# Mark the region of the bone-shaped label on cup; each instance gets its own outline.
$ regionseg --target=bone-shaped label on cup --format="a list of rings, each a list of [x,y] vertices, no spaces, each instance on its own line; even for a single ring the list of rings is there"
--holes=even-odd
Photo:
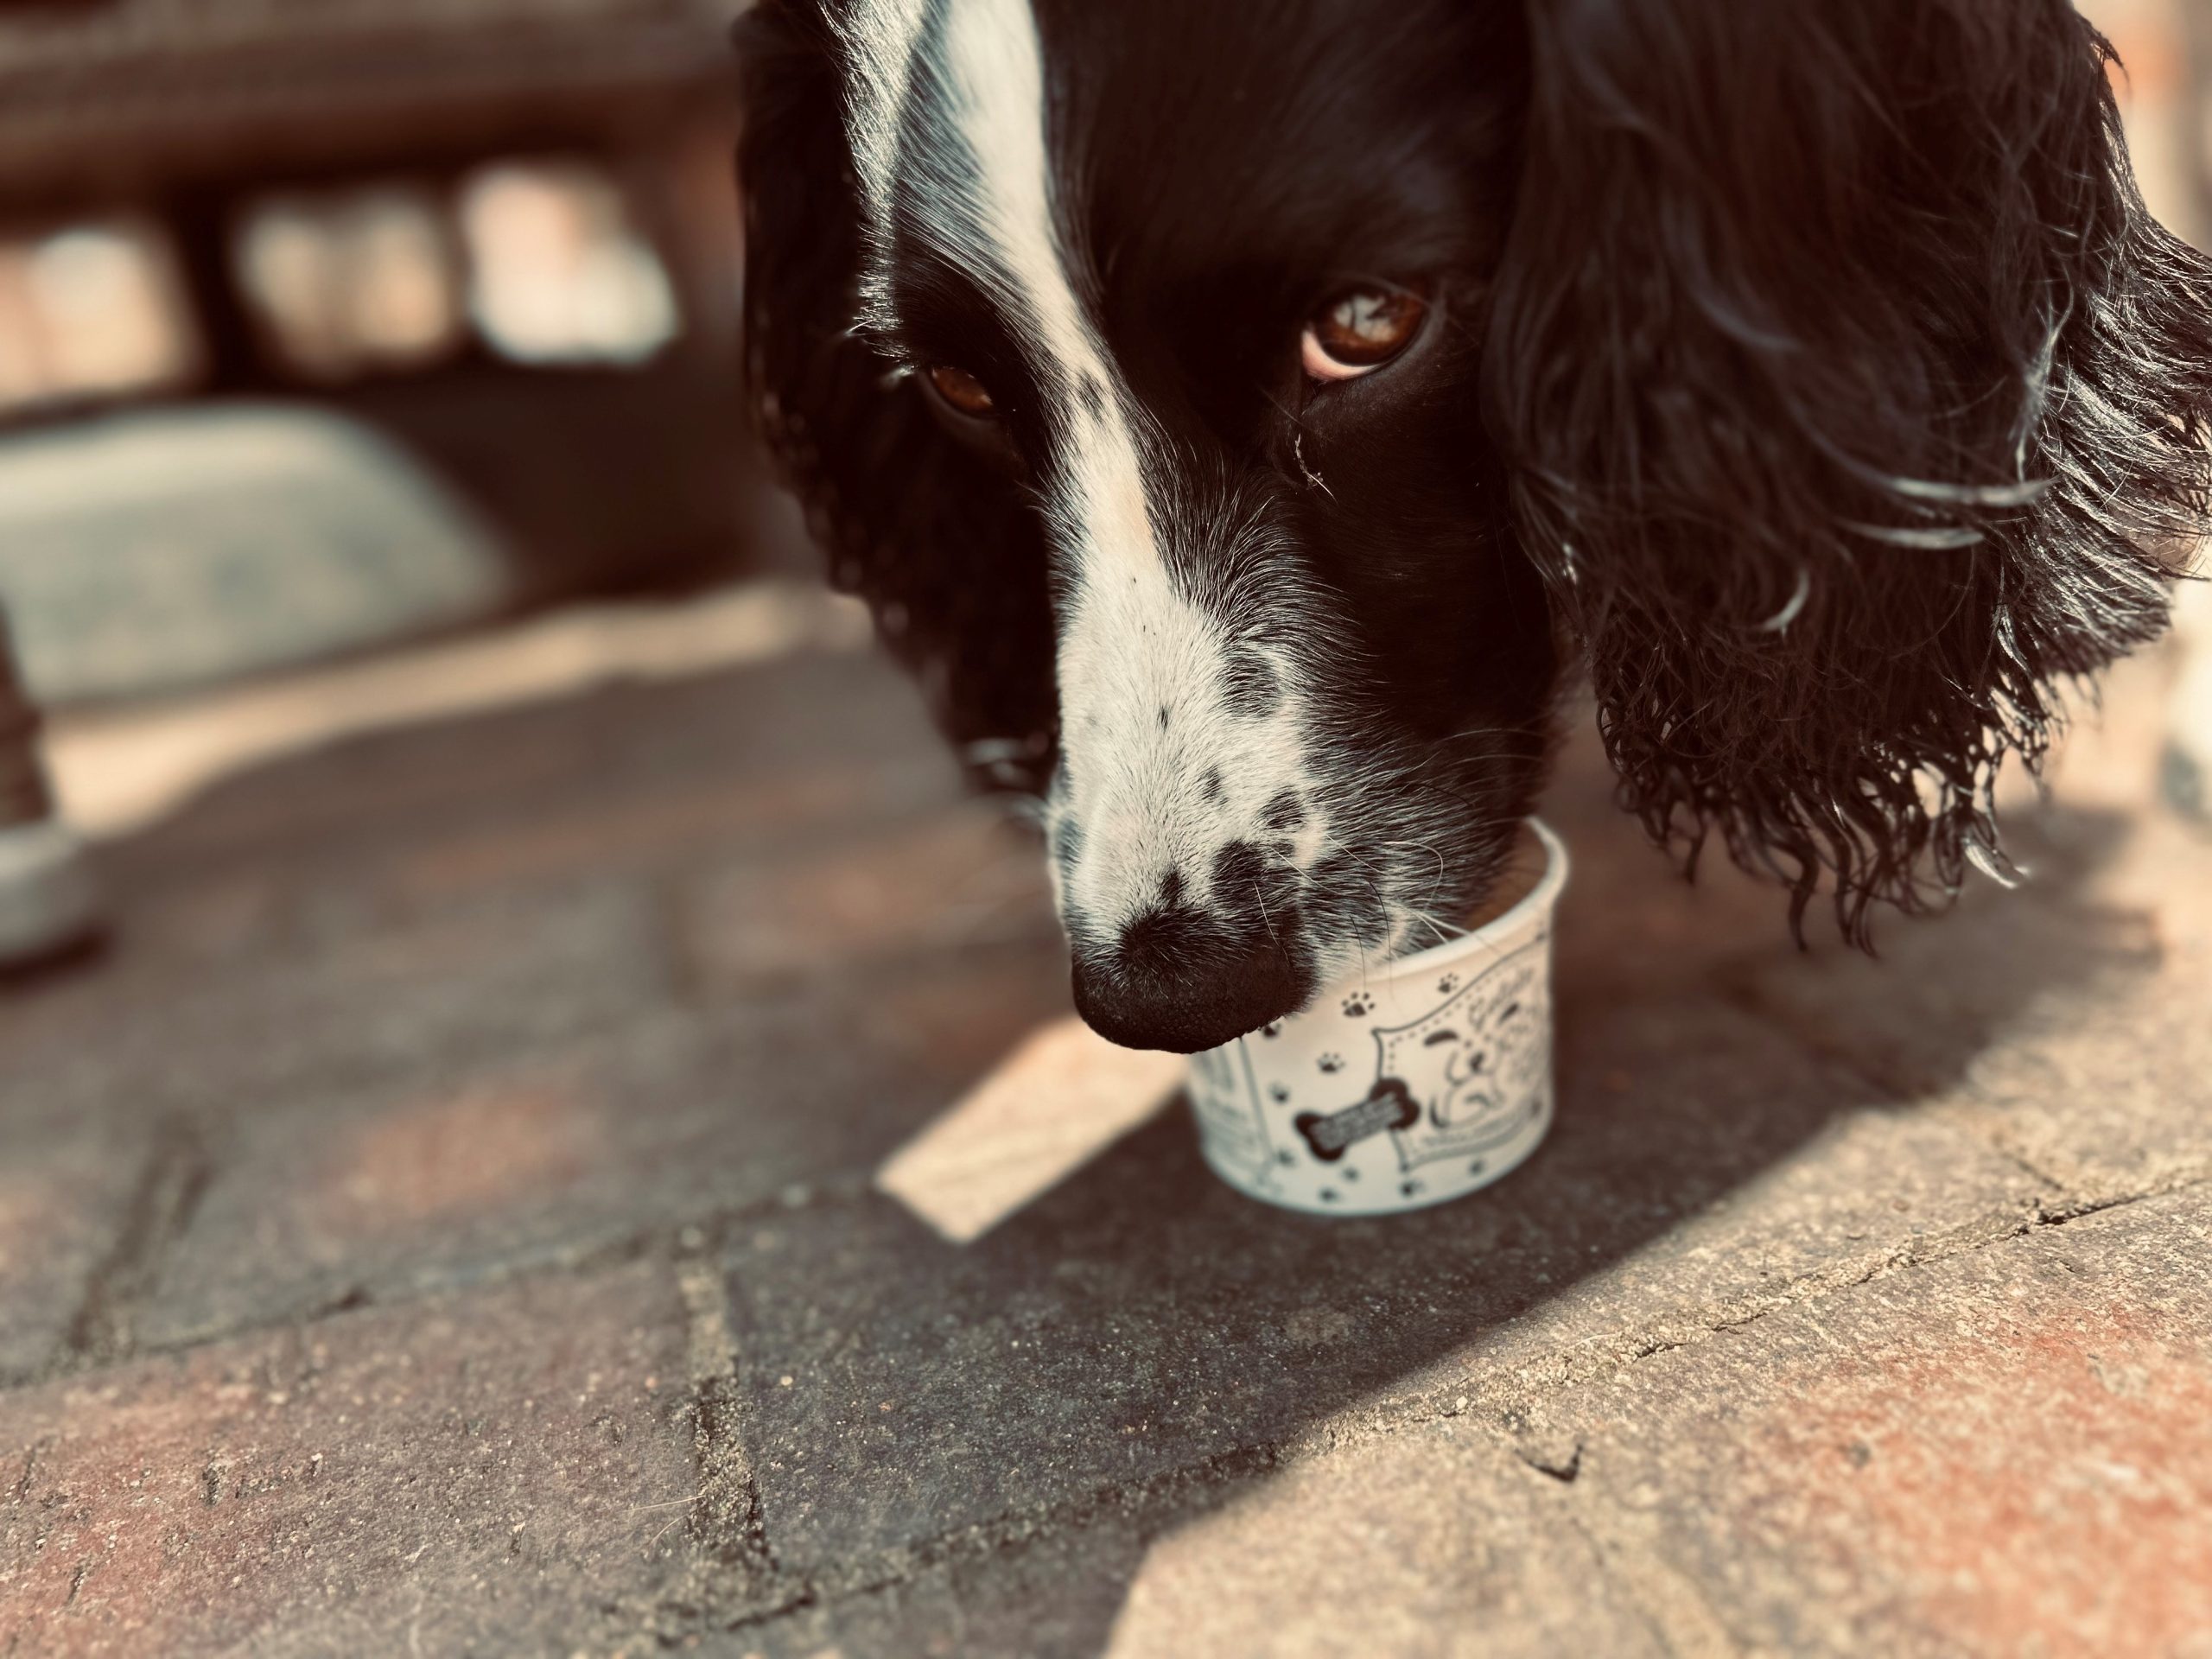
[[[1304,1111],[1294,1117],[1293,1125],[1306,1140],[1314,1157],[1326,1163],[1338,1161],[1353,1144],[1375,1135],[1408,1128],[1419,1120],[1421,1108],[1403,1083],[1394,1077],[1380,1078],[1368,1097],[1329,1115]]]

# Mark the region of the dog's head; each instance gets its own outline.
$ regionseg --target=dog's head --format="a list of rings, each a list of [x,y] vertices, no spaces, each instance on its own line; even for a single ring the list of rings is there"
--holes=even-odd
[[[1562,643],[1586,658],[1625,801],[1661,839],[1720,831],[1737,859],[1783,874],[1801,911],[1826,871],[1854,936],[1874,899],[1916,906],[1956,887],[1962,859],[1996,856],[1986,789],[2005,752],[2038,755],[2053,715],[2046,689],[2152,636],[2164,618],[2166,548],[2206,506],[2212,277],[2143,215],[2118,143],[2101,41],[2062,0],[782,0],[753,22],[747,153],[751,353],[763,416],[848,583],[865,593],[979,767],[1042,791],[1083,1011],[1107,1035],[1147,1046],[1207,1047],[1299,1007],[1330,976],[1429,938],[1480,895],[1541,781]]]

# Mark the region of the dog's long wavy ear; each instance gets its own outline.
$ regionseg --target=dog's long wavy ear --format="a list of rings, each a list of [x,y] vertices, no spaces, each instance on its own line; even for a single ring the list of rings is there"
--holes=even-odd
[[[1041,788],[1054,716],[1053,642],[1041,527],[1007,480],[939,429],[912,386],[891,380],[887,362],[852,332],[857,311],[862,214],[844,126],[843,86],[835,34],[817,0],[761,0],[738,26],[746,116],[740,168],[747,209],[746,319],[750,389],[762,431],[829,555],[833,582],[867,599],[885,642],[917,673],[976,781],[1003,787]]]
[[[1717,829],[1738,863],[1778,874],[1792,887],[1794,926],[1827,874],[1846,934],[1864,945],[1874,900],[1922,909],[1955,893],[1966,862],[1998,861],[1988,785],[2008,752],[2037,764],[2061,715],[2057,692],[2162,629],[2173,574],[2212,505],[2212,267],[2149,219],[2132,180],[2109,84],[2111,49],[2065,0],[1530,0],[1531,100],[1516,215],[1497,285],[1484,387],[1486,417],[1515,468],[1514,507],[1524,540],[1589,655],[1604,736],[1630,806],[1656,839],[1697,849]]]

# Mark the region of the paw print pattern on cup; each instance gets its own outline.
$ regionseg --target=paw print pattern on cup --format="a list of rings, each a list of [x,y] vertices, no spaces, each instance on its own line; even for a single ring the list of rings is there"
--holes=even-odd
[[[1543,855],[1541,872],[1529,861],[1529,899],[1500,919],[1512,922],[1417,952],[1370,979],[1363,971],[1318,989],[1309,1005],[1192,1062],[1190,1097],[1205,1160],[1231,1187],[1284,1209],[1337,1217],[1393,1215],[1468,1193],[1497,1179],[1532,1153],[1552,1119],[1549,910],[1565,875],[1565,855],[1549,832],[1535,825],[1522,837]]]

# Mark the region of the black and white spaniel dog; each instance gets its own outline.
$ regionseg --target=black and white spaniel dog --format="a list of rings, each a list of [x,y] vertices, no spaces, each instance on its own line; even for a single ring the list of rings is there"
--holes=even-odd
[[[980,777],[1039,793],[1083,1014],[1128,1045],[1196,1051],[1262,1025],[1363,961],[1430,942],[1483,895],[1542,780],[1566,684],[1586,670],[1624,807],[1692,856],[1707,834],[1790,890],[1793,924],[1823,890],[1860,943],[1873,905],[1938,906],[1974,863],[2001,872],[1989,786],[2006,754],[2037,762],[2058,721],[2057,690],[2159,633],[2177,566],[2212,501],[2212,269],[2145,214],[2125,158],[2104,41],[2065,0],[763,0],[746,24],[750,361],[760,414],[847,587],[861,592]]]

